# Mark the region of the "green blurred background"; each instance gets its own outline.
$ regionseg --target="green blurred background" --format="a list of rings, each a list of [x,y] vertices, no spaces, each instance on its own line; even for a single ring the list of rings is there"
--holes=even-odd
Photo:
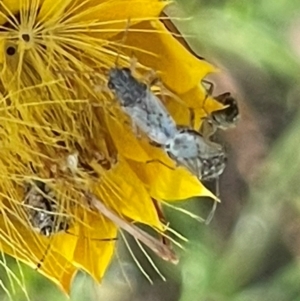
[[[207,226],[167,207],[166,212],[172,227],[189,239],[189,243],[184,243],[185,250],[178,250],[181,260],[178,266],[167,264],[156,258],[153,259],[168,281],[163,281],[153,269],[134,242],[131,247],[144,268],[154,281],[153,285],[143,276],[120,241],[117,255],[101,285],[96,284],[85,274],[78,275],[74,282],[71,296],[71,300],[148,301],[220,301],[224,300],[243,301],[253,300],[292,301],[300,300],[300,178],[300,116],[298,108],[300,97],[300,1],[242,0],[182,0],[177,3],[186,16],[193,16],[189,21],[176,21],[177,25],[189,38],[192,48],[203,57],[220,67],[223,72],[211,78],[216,84],[215,94],[231,90],[238,100],[241,112],[241,119],[237,128],[220,135],[230,154],[228,166],[220,181],[222,201],[211,224]],[[24,276],[20,275],[18,265],[11,259],[7,259],[7,264],[22,279],[31,300],[69,300],[54,285],[27,267],[22,267]],[[26,300],[20,286],[10,287],[5,270],[1,269],[0,300],[9,300],[9,296],[4,292],[3,285],[8,286],[13,300]],[[181,207],[201,216],[208,214],[212,202],[201,200],[180,203]]]

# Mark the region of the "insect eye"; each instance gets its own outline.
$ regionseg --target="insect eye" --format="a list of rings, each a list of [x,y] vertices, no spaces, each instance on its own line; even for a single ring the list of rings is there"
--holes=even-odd
[[[126,68],[122,68],[123,73],[125,73],[131,75],[131,70],[129,68],[125,67]]]

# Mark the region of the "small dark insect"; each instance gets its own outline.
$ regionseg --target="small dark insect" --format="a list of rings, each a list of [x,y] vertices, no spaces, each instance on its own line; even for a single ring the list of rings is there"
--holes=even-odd
[[[212,112],[205,117],[202,123],[201,127],[199,131],[207,143],[211,146],[217,148],[221,145],[212,141],[212,136],[216,133],[218,129],[225,130],[235,127],[236,124],[239,118],[239,110],[237,102],[235,98],[234,99],[228,91],[224,93],[219,95],[213,98],[226,107]],[[219,196],[219,176],[215,177],[211,177],[206,180],[211,181],[215,181],[216,189],[215,193],[218,198]],[[206,220],[206,224],[209,224],[212,219],[218,202],[214,201],[213,207],[209,215]],[[212,94],[213,90],[213,84],[209,82],[205,81],[209,85],[208,94],[206,95]]]
[[[239,118],[239,111],[236,99],[232,97],[230,93],[227,92],[213,98],[225,106],[225,108],[218,110],[214,111],[206,117],[205,117],[201,127],[200,131],[207,140],[219,129],[226,130],[235,127],[237,122]]]
[[[62,211],[57,202],[55,194],[46,184],[40,181],[34,181],[34,184],[26,184],[25,197],[22,203],[23,204],[31,227],[38,233],[47,237],[49,237],[52,235],[61,231],[67,231],[70,226],[70,219],[64,215],[62,215]]]
[[[225,130],[231,127],[235,126],[239,118],[239,110],[236,99],[232,97],[230,93],[226,92],[214,98],[219,102],[228,107],[225,108],[211,113],[212,117],[212,118],[216,124],[218,124],[220,128]]]
[[[133,77],[129,68],[111,68],[109,75],[108,86],[116,95],[124,111],[131,119],[134,127],[138,127],[141,131],[145,133],[151,141],[163,145],[167,142],[167,140],[173,137],[176,131],[176,126],[175,122],[159,98],[154,95],[147,85],[139,81]]]

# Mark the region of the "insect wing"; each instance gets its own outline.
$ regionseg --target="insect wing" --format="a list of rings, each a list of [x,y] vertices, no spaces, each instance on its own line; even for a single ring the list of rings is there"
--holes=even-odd
[[[130,107],[124,107],[125,112],[132,118],[133,123],[137,126],[148,136],[150,140],[162,145],[166,144],[169,139],[173,137],[177,131],[175,122],[161,102],[159,98],[154,95],[150,90],[148,90],[144,99],[139,103],[134,106]]]
[[[157,128],[160,128],[165,135],[166,137],[170,138],[174,137],[174,136],[177,131],[177,127],[175,122],[163,104],[160,99],[156,96],[149,90],[148,91],[145,103],[146,103],[147,107],[152,108],[153,114],[150,114],[149,119],[150,117],[150,123],[152,124],[156,124]]]
[[[166,149],[173,157],[178,158],[193,158],[197,157],[198,153],[198,148],[197,142],[195,136],[191,135],[190,131],[186,130],[178,130],[173,137],[173,139],[169,141],[169,143],[166,147]]]
[[[143,101],[146,95],[147,87],[144,83],[140,82],[132,76],[130,69],[126,68],[114,68],[110,70],[108,84],[108,88],[114,92],[118,99],[122,107],[132,107]]]

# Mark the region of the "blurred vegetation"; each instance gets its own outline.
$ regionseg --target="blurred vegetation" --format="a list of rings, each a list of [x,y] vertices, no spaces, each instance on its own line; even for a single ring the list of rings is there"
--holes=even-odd
[[[96,284],[83,274],[78,275],[73,285],[72,300],[94,300],[123,301],[129,300],[200,301],[251,301],[293,301],[300,300],[300,201],[300,116],[298,108],[300,91],[300,0],[291,1],[201,0],[180,0],[179,4],[186,16],[193,16],[192,20],[176,23],[190,38],[191,47],[203,57],[219,66],[224,71],[215,81],[220,90],[234,91],[240,104],[242,118],[236,129],[221,136],[228,148],[230,155],[228,167],[221,180],[221,203],[211,224],[206,226],[170,208],[165,208],[172,227],[190,239],[181,253],[180,266],[174,267],[157,260],[153,259],[167,279],[165,283],[156,273],[138,248],[132,247],[141,264],[153,279],[154,285],[150,285],[131,259],[124,246],[120,246],[117,256],[101,286]],[[8,259],[8,264],[23,281],[31,300],[68,300],[65,296],[52,284],[37,273],[22,265],[23,276],[18,265]],[[180,203],[181,207],[203,216],[210,210],[210,202],[193,200]],[[16,285],[13,300],[25,300],[25,296],[20,287]],[[1,274],[2,284],[10,286],[3,268]],[[3,292],[0,300],[8,300],[8,296]]]

